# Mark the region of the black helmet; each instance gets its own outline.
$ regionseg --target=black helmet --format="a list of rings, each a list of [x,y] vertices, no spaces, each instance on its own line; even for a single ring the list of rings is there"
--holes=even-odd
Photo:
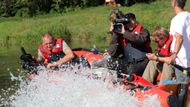
[[[132,13],[128,13],[124,15],[125,18],[130,19],[136,20],[135,14]]]

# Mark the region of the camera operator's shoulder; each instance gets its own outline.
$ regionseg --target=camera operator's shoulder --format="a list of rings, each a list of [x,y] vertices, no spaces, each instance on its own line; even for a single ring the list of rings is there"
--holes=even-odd
[[[146,28],[142,27],[142,31],[148,32],[150,31]]]
[[[149,30],[143,27],[142,28],[141,33],[143,33],[145,35],[150,36],[150,34]]]

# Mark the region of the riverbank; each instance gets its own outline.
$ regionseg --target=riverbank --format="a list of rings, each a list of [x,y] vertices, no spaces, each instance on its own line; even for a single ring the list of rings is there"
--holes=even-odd
[[[65,40],[70,42],[73,47],[84,47],[88,48],[95,44],[98,46],[96,47],[104,48],[108,46],[110,36],[107,33],[109,26],[108,16],[111,10],[108,6],[101,6],[99,7],[93,7],[81,10],[76,10],[68,13],[58,14],[53,14],[37,16],[32,18],[21,18],[17,17],[9,18],[0,18],[0,45],[3,46],[24,45],[29,44],[37,46],[40,42],[40,38],[45,32],[50,31],[56,37],[64,36]],[[164,27],[168,29],[170,25],[170,20],[175,14],[172,9],[170,5],[171,5],[170,1],[162,0],[158,0],[149,4],[136,4],[130,7],[119,7],[124,13],[131,12],[135,13],[138,21],[142,24],[151,32],[152,32],[155,26],[159,25]],[[186,9],[190,11],[190,1],[187,1],[186,5]]]

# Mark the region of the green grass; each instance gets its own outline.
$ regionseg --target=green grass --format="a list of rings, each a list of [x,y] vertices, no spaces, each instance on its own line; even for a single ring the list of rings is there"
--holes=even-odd
[[[107,33],[109,26],[108,16],[111,10],[111,8],[104,6],[97,7],[88,8],[81,10],[80,9],[71,12],[60,14],[53,14],[37,16],[32,18],[21,18],[17,17],[9,18],[0,18],[0,45],[3,46],[10,45],[8,46],[17,45],[24,45],[29,44],[33,46],[37,46],[40,42],[40,38],[45,32],[50,31],[53,35],[57,37],[64,36],[67,41],[71,41],[72,47],[84,47],[88,48],[95,44],[101,48],[106,48],[109,43],[109,37],[110,37]],[[155,26],[159,25],[164,27],[168,29],[170,25],[170,20],[176,14],[172,11],[170,0],[158,0],[149,4],[139,3],[141,4],[136,4],[130,7],[119,7],[124,13],[131,12],[135,13],[138,21],[146,27],[151,33]],[[190,1],[187,1],[186,6],[186,10],[190,10]]]

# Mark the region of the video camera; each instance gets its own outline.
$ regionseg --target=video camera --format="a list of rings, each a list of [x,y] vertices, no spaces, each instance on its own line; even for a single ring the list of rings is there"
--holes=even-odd
[[[127,17],[121,17],[123,18],[115,19],[113,27],[113,30],[112,31],[116,33],[120,33],[122,30],[122,24],[123,24],[125,29],[127,29],[127,25],[128,27],[131,23],[130,19]]]

